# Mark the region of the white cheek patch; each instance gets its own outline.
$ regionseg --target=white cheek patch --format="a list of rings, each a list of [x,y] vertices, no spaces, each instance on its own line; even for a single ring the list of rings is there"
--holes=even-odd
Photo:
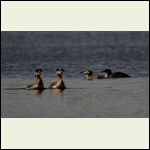
[[[60,70],[59,72],[58,70],[58,74],[61,74]]]
[[[36,72],[35,75],[38,76],[36,75],[41,75],[41,72]]]
[[[106,78],[108,78],[108,74],[107,73],[103,76]]]
[[[86,74],[90,73],[87,71],[82,72],[85,74]]]
[[[56,74],[62,74],[62,72],[61,71],[57,71]]]

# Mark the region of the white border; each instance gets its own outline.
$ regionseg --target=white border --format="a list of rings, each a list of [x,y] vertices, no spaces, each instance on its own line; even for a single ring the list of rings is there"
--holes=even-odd
[[[43,1],[45,2],[39,1],[1,1],[1,11],[2,11],[1,15],[2,19],[1,28],[2,31],[149,31],[149,1]]]
[[[132,118],[129,119],[125,118],[124,119],[110,118],[106,119],[106,118],[95,119],[90,118],[84,119],[67,118],[55,119],[57,118],[51,119],[20,119],[12,119],[2,119],[2,148],[7,149],[22,149],[20,148],[29,149],[67,149],[71,148],[78,149],[106,149],[104,148],[111,149],[148,149],[149,145],[149,119],[147,118],[144,119],[140,118],[136,119]]]
[[[103,118],[83,119],[76,118],[70,119],[63,118],[51,119],[29,119],[25,118],[19,119],[2,118],[1,129],[2,149],[25,148],[40,148],[44,149],[61,148],[59,149],[68,148],[83,148],[92,149],[96,148],[100,149],[105,148],[115,149],[119,148],[125,149],[129,148],[134,149],[149,149],[149,118],[125,118],[119,119],[111,118],[101,119]],[[103,1],[87,2],[56,2],[52,1],[46,2],[35,2],[1,1],[1,31],[149,31],[149,1],[117,1],[115,2],[111,1],[107,2]]]

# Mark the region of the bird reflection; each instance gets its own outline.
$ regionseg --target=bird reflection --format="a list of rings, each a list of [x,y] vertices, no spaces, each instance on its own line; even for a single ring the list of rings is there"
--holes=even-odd
[[[64,89],[51,89],[51,90],[60,95],[63,96],[63,93]]]
[[[36,96],[41,96],[41,94],[42,94],[44,90],[34,90]]]

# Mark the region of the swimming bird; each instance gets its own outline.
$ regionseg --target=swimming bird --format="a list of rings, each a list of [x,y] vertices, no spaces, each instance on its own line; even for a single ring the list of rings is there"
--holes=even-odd
[[[88,69],[89,70],[82,71],[79,73],[83,73],[85,76],[84,77],[89,80],[98,79],[103,79],[107,78],[107,73],[105,73],[93,74],[93,71]]]
[[[64,70],[65,69],[58,69],[57,67],[56,72],[56,81],[55,82],[51,84],[49,88],[54,89],[65,89],[66,87],[62,78],[62,77]]]
[[[121,72],[112,72],[111,69],[106,69],[102,71],[102,73],[106,73],[107,74],[107,78],[120,78],[131,77],[131,76],[125,73]]]
[[[31,90],[43,90],[44,89],[44,85],[41,77],[42,71],[43,70],[39,68],[35,70],[35,83],[27,86],[26,89]]]

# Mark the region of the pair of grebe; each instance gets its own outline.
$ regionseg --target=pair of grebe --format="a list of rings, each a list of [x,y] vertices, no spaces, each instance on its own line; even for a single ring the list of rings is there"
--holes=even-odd
[[[31,90],[42,90],[44,89],[44,85],[41,77],[42,71],[42,69],[36,69],[35,72],[35,83],[27,86],[26,89]],[[56,81],[49,86],[48,88],[53,89],[62,89],[62,90],[66,88],[63,80],[62,77],[64,70],[65,69],[58,69],[57,67],[56,72]]]
[[[113,72],[109,69],[106,69],[99,74],[93,74],[93,71],[91,70],[87,70],[82,72],[80,72],[84,74],[86,79],[91,80],[95,79],[99,79],[116,78],[120,78],[129,77],[131,76],[122,72]],[[44,89],[44,85],[41,77],[42,72],[42,68],[41,70],[40,68],[35,70],[35,83],[27,86],[26,89],[37,90],[42,90]],[[62,90],[66,88],[66,87],[62,78],[62,77],[64,70],[65,69],[58,69],[57,67],[56,72],[56,81],[49,86],[48,88],[53,89],[62,89]]]
[[[93,74],[93,71],[91,70],[87,70],[82,72],[80,72],[84,74],[86,79],[90,80],[97,79],[101,79],[116,78],[122,78],[131,77],[131,76],[125,73],[121,72],[112,72],[111,69],[106,69],[101,72],[102,73],[97,74]]]

